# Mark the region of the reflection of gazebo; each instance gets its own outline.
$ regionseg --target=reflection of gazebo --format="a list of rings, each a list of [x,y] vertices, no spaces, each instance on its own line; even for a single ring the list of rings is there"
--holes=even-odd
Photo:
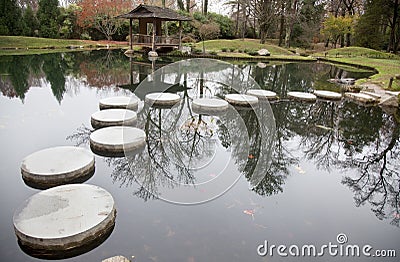
[[[181,22],[191,20],[191,18],[181,15],[171,9],[154,6],[144,5],[142,4],[137,7],[128,13],[118,16],[118,18],[125,18],[130,19],[130,27],[129,31],[130,39],[130,48],[132,51],[132,44],[151,47],[154,52],[157,47],[181,47],[181,35],[182,29]],[[162,36],[162,21],[179,21],[179,37]],[[139,19],[139,34],[132,34],[132,19]],[[147,26],[150,22],[153,26],[152,35],[147,35]]]

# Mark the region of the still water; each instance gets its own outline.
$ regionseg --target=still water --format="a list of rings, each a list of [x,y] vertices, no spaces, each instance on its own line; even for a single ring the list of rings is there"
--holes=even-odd
[[[275,91],[282,99],[270,105],[275,121],[271,157],[265,160],[261,154],[260,126],[254,112],[250,110],[237,110],[248,132],[242,132],[228,116],[203,117],[201,122],[208,127],[197,133],[183,132],[179,138],[180,156],[174,151],[176,144],[166,143],[159,135],[168,131],[168,123],[179,122],[183,128],[193,116],[188,107],[190,99],[199,96],[222,96],[233,91],[226,83],[226,70],[217,67],[204,69],[220,81],[194,81],[189,72],[182,71],[181,82],[170,90],[178,93],[183,100],[179,107],[172,109],[160,109],[141,106],[138,111],[138,127],[146,129],[148,140],[145,153],[136,155],[132,170],[126,158],[96,157],[96,172],[86,183],[100,186],[111,193],[116,203],[117,215],[115,227],[110,236],[96,247],[67,261],[98,261],[118,254],[141,261],[397,261],[400,255],[399,152],[399,111],[384,111],[378,107],[365,107],[348,101],[305,103],[289,101],[285,98],[288,91],[311,91],[315,89],[339,90],[337,86],[326,80],[337,77],[365,77],[372,73],[319,63],[264,64],[239,63],[233,68],[244,77],[252,76],[261,88]],[[0,142],[2,146],[0,172],[2,179],[0,186],[0,261],[39,261],[19,248],[13,229],[12,217],[15,210],[26,198],[40,191],[26,185],[20,175],[20,164],[24,157],[38,150],[58,145],[76,145],[89,148],[90,115],[98,110],[98,101],[102,98],[120,95],[132,96],[133,90],[142,101],[146,92],[137,87],[141,82],[151,80],[151,73],[174,61],[164,58],[152,63],[141,57],[129,59],[120,51],[94,51],[86,52],[29,56],[0,56]],[[170,189],[167,178],[174,177],[186,183],[212,180],[226,159],[232,160],[225,170],[238,180],[225,194],[203,204],[184,206],[157,199],[164,187],[169,193],[180,188]],[[371,253],[378,249],[396,250],[397,258],[354,257],[332,256],[326,249],[323,257],[282,257],[276,251],[263,257],[257,255],[257,248],[263,244],[292,246],[315,245],[319,252],[322,245],[337,244],[337,237],[341,232],[347,236],[347,244],[373,247]],[[248,187],[257,162],[265,163],[264,177],[256,187]],[[207,164],[212,158],[217,162],[204,172],[189,167]],[[243,153],[242,137],[248,137],[247,149]]]

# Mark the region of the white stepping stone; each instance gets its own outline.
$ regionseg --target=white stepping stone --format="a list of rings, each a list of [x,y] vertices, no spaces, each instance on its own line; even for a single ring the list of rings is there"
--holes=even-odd
[[[161,93],[158,92],[154,93],[150,93],[145,96],[145,102],[151,105],[152,106],[161,106],[161,107],[165,106],[167,107],[172,106],[180,102],[181,99],[179,95],[170,93]]]
[[[137,110],[138,106],[139,100],[133,97],[119,96],[117,97],[112,97],[101,99],[99,102],[99,106],[100,110],[109,109],[122,109]]]
[[[221,99],[215,98],[197,98],[192,101],[192,108],[195,113],[200,114],[205,114],[212,115],[220,113],[226,111],[229,107],[229,103],[226,101]]]
[[[251,89],[246,92],[247,95],[251,95],[256,97],[261,100],[276,100],[278,97],[276,93],[272,91],[265,90],[259,89]]]
[[[77,180],[90,177],[94,173],[95,163],[94,155],[88,150],[83,148],[70,146],[59,146],[38,151],[28,156],[22,161],[21,168],[22,176],[25,182],[36,188],[46,188],[73,182]]]
[[[348,92],[344,94],[346,97],[359,102],[367,104],[370,103],[374,103],[378,101],[377,99],[369,95],[362,93],[352,93]]]
[[[50,251],[68,251],[74,248],[78,248],[91,242],[95,242],[114,227],[116,212],[112,196],[105,190],[97,186],[81,184],[59,186],[42,191],[32,196],[28,199],[15,211],[13,219],[14,229],[18,239],[22,245],[28,246],[34,249]]]
[[[91,124],[93,128],[99,128],[113,126],[130,125],[134,125],[137,119],[137,115],[134,111],[130,110],[122,109],[105,109],[107,110],[103,110],[93,113],[91,116]]]
[[[331,91],[321,90],[315,90],[314,92],[314,96],[315,95],[319,98],[330,100],[340,100],[342,97],[343,96],[339,93]]]
[[[306,101],[312,102],[317,100],[315,99],[317,98],[314,94],[303,92],[288,92],[287,94],[288,98],[301,100]]]
[[[225,96],[225,100],[231,104],[233,105],[240,106],[250,106],[257,105],[258,103],[258,98],[254,96],[242,94],[228,94]]]
[[[140,129],[132,127],[120,126],[115,126],[113,127],[108,127],[96,130],[90,136],[90,144],[92,151],[99,155],[106,156],[124,156],[124,152],[129,152],[139,150],[145,146],[146,142],[146,135],[144,131]]]

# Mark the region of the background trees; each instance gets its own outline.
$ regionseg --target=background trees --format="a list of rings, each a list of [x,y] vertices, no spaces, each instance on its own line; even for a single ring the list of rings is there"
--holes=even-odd
[[[132,1],[128,0],[81,0],[77,5],[81,8],[77,13],[77,21],[78,25],[84,28],[94,27],[102,33],[110,41],[112,37],[121,26],[126,21],[122,19],[116,19],[115,17],[119,15],[127,12],[132,9]]]
[[[60,14],[60,11],[58,7],[58,0],[39,0],[39,5],[37,13],[37,17],[39,22],[39,36],[47,38],[59,38],[59,27],[58,18]]]
[[[397,53],[400,43],[400,0],[225,0],[221,2],[213,0],[144,0],[145,4],[164,6],[177,10],[183,14],[192,16],[192,22],[184,22],[184,34],[201,41],[199,30],[201,24],[214,23],[219,26],[219,34],[213,34],[213,38],[259,38],[261,43],[268,41],[280,46],[313,48],[316,43],[325,42],[326,47],[357,45]],[[93,39],[125,40],[128,33],[127,20],[113,18],[118,15],[129,11],[139,4],[139,1],[125,0],[61,0],[61,7],[58,0],[9,0],[0,2],[0,35],[23,35],[32,36]],[[177,23],[168,22],[164,32],[170,35],[177,34]],[[211,7],[219,6],[220,10],[225,9],[222,14],[213,13]]]
[[[21,10],[18,5],[16,0],[8,0],[6,1],[0,1],[0,35],[18,35],[22,34],[23,27],[22,20],[22,14]]]

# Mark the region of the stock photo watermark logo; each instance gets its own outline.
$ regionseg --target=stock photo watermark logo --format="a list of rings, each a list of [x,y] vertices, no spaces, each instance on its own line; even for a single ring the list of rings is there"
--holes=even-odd
[[[368,244],[361,245],[348,243],[350,241],[345,233],[339,233],[336,238],[336,242],[329,242],[318,246],[313,244],[295,245],[272,244],[265,240],[263,244],[260,244],[257,248],[257,253],[259,256],[280,257],[321,257],[325,256],[338,257],[378,257],[382,258],[387,257],[396,257],[396,250],[392,249],[387,250],[383,249],[376,249],[372,246]]]
[[[262,89],[248,72],[244,72],[238,66],[218,60],[199,58],[184,60],[164,66],[148,75],[137,87],[134,92],[134,99],[140,98],[144,103],[138,114],[139,127],[146,131],[146,148],[141,154],[133,155],[126,151],[125,155],[129,162],[132,175],[141,188],[157,198],[171,203],[189,205],[203,203],[215,199],[228,191],[243,176],[247,179],[250,189],[256,188],[264,178],[271,163],[272,150],[276,135],[274,116],[268,100],[242,107],[234,106],[224,100],[226,94],[245,94],[248,89]],[[164,106],[157,105],[157,95],[160,100],[174,96],[176,100],[175,94],[179,94],[179,101],[172,105]],[[194,106],[193,101],[202,98],[213,100],[208,104],[203,101]],[[217,110],[222,100],[226,105],[225,110]],[[216,104],[213,111],[211,102]],[[169,93],[165,96],[159,95]]]

